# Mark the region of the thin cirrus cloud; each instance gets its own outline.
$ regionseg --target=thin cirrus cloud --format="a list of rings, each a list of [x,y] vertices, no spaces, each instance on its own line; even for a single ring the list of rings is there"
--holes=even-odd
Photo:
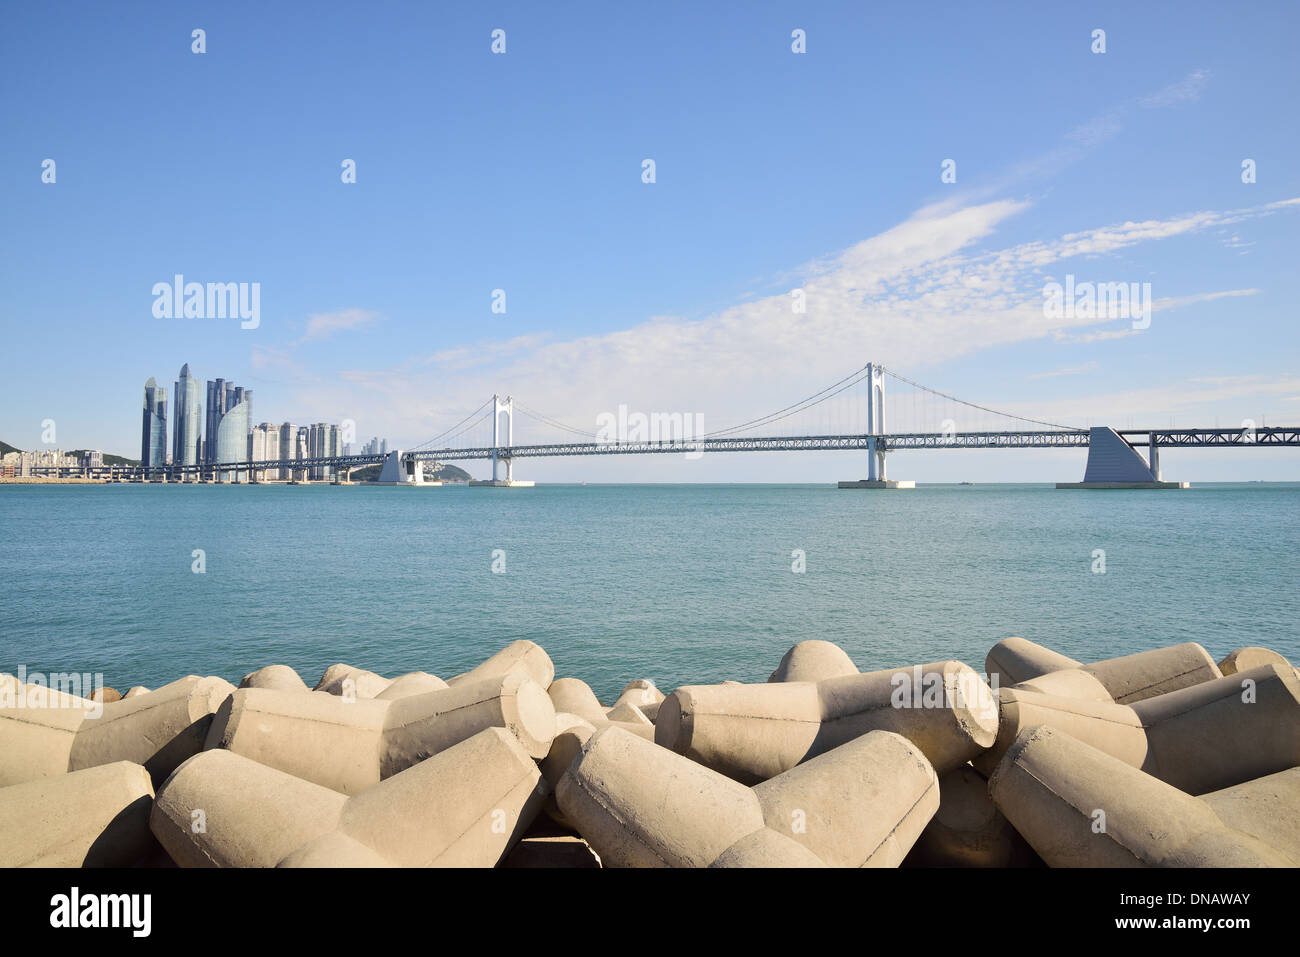
[[[1084,374],[1098,370],[1098,364],[1095,360],[1083,364],[1047,372],[1032,374],[1024,377],[1029,380],[1036,380]]]
[[[366,328],[382,320],[378,313],[358,308],[345,308],[333,312],[312,314],[308,317],[303,336],[294,342],[295,345],[313,341],[321,341],[329,339],[341,332]]]

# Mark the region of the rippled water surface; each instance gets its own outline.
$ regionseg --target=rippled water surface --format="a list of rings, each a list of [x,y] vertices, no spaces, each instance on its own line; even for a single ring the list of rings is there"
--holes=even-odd
[[[990,645],[1008,635],[1022,635],[1088,661],[1182,641],[1199,640],[1216,658],[1241,645],[1262,644],[1300,662],[1300,484],[1209,485],[1184,491],[1061,492],[1047,486],[931,486],[899,492],[840,491],[827,486],[541,486],[531,489],[242,486],[0,486],[0,670],[101,672],[112,687],[155,686],[186,674],[219,674],[233,681],[265,663],[288,663],[312,685],[326,666],[339,660],[389,675],[420,669],[449,678],[515,638],[532,638],[548,649],[560,675],[577,675],[609,699],[632,677],[650,677],[666,690],[685,683],[765,680],[791,643],[820,637],[843,645],[862,670],[955,657],[980,669]],[[192,572],[195,549],[205,552],[206,573]],[[1105,550],[1105,574],[1093,573],[1096,549]],[[792,572],[796,549],[806,555],[806,572]],[[496,549],[504,550],[504,573],[492,572]]]

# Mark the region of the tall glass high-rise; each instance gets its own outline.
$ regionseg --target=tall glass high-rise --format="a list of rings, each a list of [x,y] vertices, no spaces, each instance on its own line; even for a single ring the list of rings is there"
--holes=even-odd
[[[166,388],[158,387],[154,378],[150,377],[145,384],[143,403],[141,465],[146,468],[161,468],[167,464]]]
[[[176,465],[194,466],[198,463],[201,440],[203,391],[199,381],[191,376],[188,364],[184,364],[174,386],[173,417],[174,421],[173,432],[172,463]]]

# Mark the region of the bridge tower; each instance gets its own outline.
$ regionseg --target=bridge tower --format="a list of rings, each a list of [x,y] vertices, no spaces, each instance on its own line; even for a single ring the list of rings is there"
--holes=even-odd
[[[488,480],[474,480],[468,483],[472,486],[495,487],[531,487],[535,484],[531,481],[514,480],[512,469],[512,457],[509,452],[513,445],[513,398],[509,396],[502,397],[495,393],[493,397],[492,436],[492,478]],[[499,477],[499,462],[505,462],[505,479]],[[501,425],[501,413],[506,414],[504,434]]]
[[[910,489],[916,487],[913,481],[888,481],[886,474],[886,458],[881,437],[885,436],[885,383],[883,366],[873,363],[867,363],[867,416],[868,474],[865,480],[840,481],[837,486],[842,489]]]

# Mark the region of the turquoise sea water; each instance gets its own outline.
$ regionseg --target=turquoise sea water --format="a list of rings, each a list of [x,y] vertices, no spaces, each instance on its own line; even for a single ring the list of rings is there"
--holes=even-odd
[[[417,669],[450,678],[517,637],[541,642],[562,674],[583,677],[605,701],[632,678],[651,677],[664,691],[685,683],[764,681],[793,642],[817,637],[840,643],[863,670],[956,657],[981,670],[988,647],[1007,635],[1023,635],[1078,659],[1093,660],[1183,641],[1200,641],[1217,659],[1239,645],[1264,644],[1300,663],[1300,484],[1206,485],[1183,491],[1059,491],[1047,486],[927,486],[899,492],[842,491],[822,485],[540,486],[532,489],[145,485],[0,487],[0,670],[101,672],[110,686],[158,685],[187,674],[217,674],[233,681],[267,663],[288,663],[311,684],[337,660],[392,676]],[[195,548],[205,551],[206,573],[192,572]],[[1095,548],[1105,550],[1105,574],[1093,573]],[[794,550],[806,554],[806,572],[793,573]],[[504,573],[493,572],[495,549],[504,550]]]

